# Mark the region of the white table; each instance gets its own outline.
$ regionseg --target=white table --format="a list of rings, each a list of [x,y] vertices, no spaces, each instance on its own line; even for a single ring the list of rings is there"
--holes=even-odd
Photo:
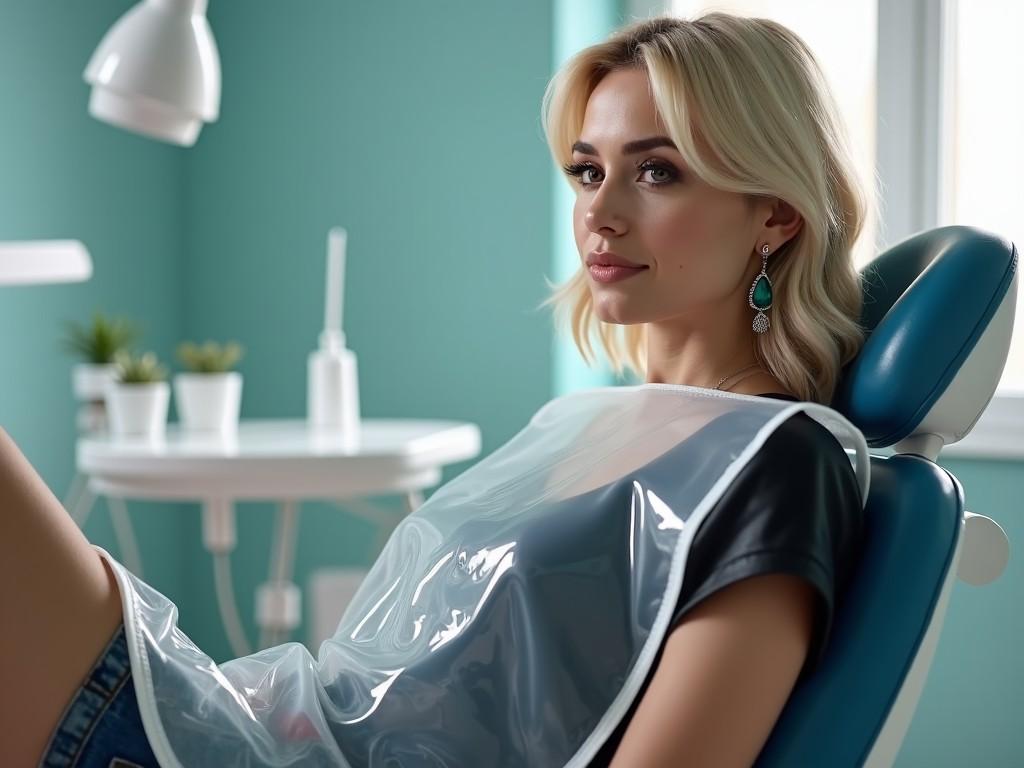
[[[311,430],[305,420],[241,420],[237,434],[228,436],[189,434],[177,423],[168,424],[165,436],[154,440],[117,438],[104,431],[80,436],[75,450],[78,474],[65,504],[75,521],[83,522],[99,493],[107,497],[116,528],[123,533],[127,518],[123,505],[126,498],[172,501],[198,501],[202,504],[204,545],[213,553],[218,602],[233,651],[240,656],[250,653],[232,596],[228,555],[235,545],[234,501],[267,500],[279,502],[270,580],[257,592],[257,623],[262,627],[261,647],[276,639],[270,633],[286,634],[298,624],[300,592],[290,578],[298,504],[305,499],[346,500],[368,495],[400,493],[406,497],[406,514],[422,504],[422,490],[440,483],[443,465],[477,457],[481,448],[480,433],[476,424],[454,421],[363,419],[359,447],[353,448],[334,436]],[[386,536],[399,520],[381,515],[376,521]],[[123,546],[132,539],[119,534]]]

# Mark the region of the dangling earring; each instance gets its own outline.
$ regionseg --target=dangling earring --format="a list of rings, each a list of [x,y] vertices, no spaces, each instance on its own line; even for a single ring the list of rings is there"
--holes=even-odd
[[[770,323],[768,318],[764,311],[772,306],[773,295],[771,282],[766,273],[766,266],[769,249],[768,244],[764,244],[761,250],[762,256],[762,267],[760,272],[756,277],[749,291],[748,300],[749,306],[757,311],[752,326],[754,332],[759,334],[764,333],[768,330]]]

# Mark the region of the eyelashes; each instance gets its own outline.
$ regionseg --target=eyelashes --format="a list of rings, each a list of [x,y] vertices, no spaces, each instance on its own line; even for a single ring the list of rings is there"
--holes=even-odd
[[[638,170],[645,171],[660,171],[666,173],[668,177],[660,181],[644,182],[652,186],[657,187],[672,183],[680,178],[680,174],[674,167],[666,163],[648,160],[638,165]],[[573,178],[583,187],[589,187],[597,182],[583,180],[583,174],[588,171],[595,171],[600,173],[600,169],[588,160],[564,165],[562,170],[568,175]]]

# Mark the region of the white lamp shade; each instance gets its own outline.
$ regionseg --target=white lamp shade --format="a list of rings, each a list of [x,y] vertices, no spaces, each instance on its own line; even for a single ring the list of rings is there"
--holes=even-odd
[[[81,242],[74,240],[58,240],[54,241],[16,241],[0,242],[0,285],[76,282],[88,280],[92,273],[92,264],[88,251]]]
[[[219,111],[221,76],[219,55],[205,13],[208,0],[143,0],[123,15],[111,28],[99,44],[84,72],[84,80],[93,87],[88,110],[97,119],[157,139],[185,146],[194,145],[203,123],[217,120]]]

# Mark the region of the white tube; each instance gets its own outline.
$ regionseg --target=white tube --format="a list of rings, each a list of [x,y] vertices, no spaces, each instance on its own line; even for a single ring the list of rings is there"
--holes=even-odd
[[[342,329],[343,290],[347,236],[346,229],[339,227],[334,227],[329,231],[328,246],[328,260],[326,280],[325,313],[325,321],[324,330],[329,333],[334,332],[340,334]]]

